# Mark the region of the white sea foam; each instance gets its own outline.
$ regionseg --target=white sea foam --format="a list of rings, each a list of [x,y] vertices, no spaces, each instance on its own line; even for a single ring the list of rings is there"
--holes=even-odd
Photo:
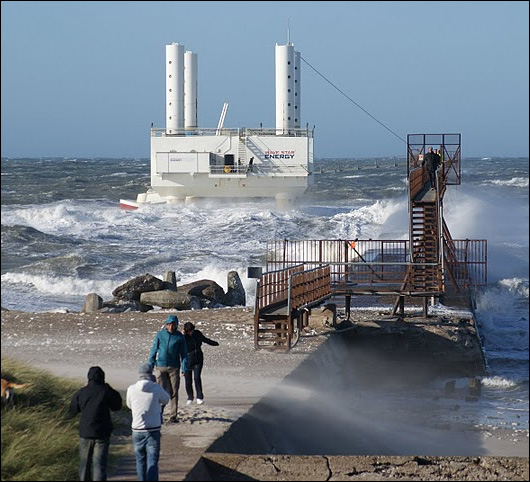
[[[465,193],[460,191],[448,193],[445,198],[444,216],[454,239],[487,239],[489,243],[502,244],[508,240],[512,242],[516,241],[528,245],[528,220],[529,216],[528,207],[517,200],[499,198],[498,196],[493,196],[489,193],[474,189],[468,189]]]
[[[529,179],[521,177],[514,177],[508,180],[489,180],[482,183],[482,185],[487,185],[489,184],[501,186],[526,187],[529,187]]]
[[[1,284],[25,286],[26,289],[35,290],[40,293],[51,295],[65,295],[84,296],[89,293],[97,293],[105,299],[110,299],[112,290],[127,280],[120,282],[105,280],[83,280],[76,277],[64,277],[40,275],[30,275],[22,273],[6,273],[1,275]]]
[[[502,388],[504,389],[513,387],[517,385],[515,381],[496,376],[492,377],[483,377],[481,381],[483,386],[491,388]]]
[[[524,297],[527,299],[529,298],[529,279],[512,278],[510,279],[504,279],[499,281],[499,285],[506,287],[510,292]]]
[[[449,316],[454,316],[471,317],[472,315],[470,310],[454,308],[455,307],[448,307],[438,302],[433,305],[429,307],[429,313],[442,316],[444,315]]]
[[[478,299],[477,306],[478,310],[486,312],[502,312],[506,313],[510,312],[513,307],[517,302],[519,298],[525,298],[528,302],[528,279],[511,278],[501,280],[495,285],[490,286],[482,292]]]
[[[368,174],[362,173],[357,175],[353,175],[343,176],[344,179],[352,179],[361,178],[378,177],[385,176],[389,175],[385,172],[379,172],[381,173],[373,174]]]
[[[444,215],[453,239],[482,239],[487,241],[488,263],[488,281],[494,282],[505,277],[508,273],[513,276],[523,277],[528,275],[529,217],[528,205],[513,197],[504,197],[495,192],[484,189],[468,188],[465,193],[460,191],[448,191],[445,200]]]
[[[528,357],[529,342],[528,305],[528,280],[505,279],[485,289],[478,295],[476,312],[486,337],[485,344],[490,355],[501,356],[508,356],[501,353],[511,353],[510,358]]]
[[[282,238],[295,235],[318,239],[324,230],[331,237],[344,238],[364,236],[378,238],[378,226],[383,225],[397,211],[407,206],[404,202],[377,201],[345,213],[336,214],[330,218],[314,216],[311,223],[307,223],[307,216],[298,210],[276,211],[266,204],[252,203],[242,206],[235,205],[228,209],[224,206],[185,206],[169,210],[167,206],[149,206],[134,213],[124,213],[112,207],[98,203],[60,202],[39,206],[5,209],[2,214],[4,224],[29,226],[44,233],[86,239],[96,238],[110,234],[124,238],[148,231],[151,239],[166,242],[175,236],[185,239],[200,239],[207,246],[218,244],[220,238],[233,239],[235,244],[246,243],[252,240]]]
[[[96,236],[102,232],[108,231],[108,217],[104,215],[110,209],[102,209],[93,203],[83,204],[76,202],[59,202],[40,206],[29,206],[21,208],[7,209],[2,211],[3,224],[10,225],[23,225],[31,227],[47,234],[66,235],[80,237],[84,239]],[[114,214],[110,218],[115,219]]]
[[[334,238],[341,239],[367,238],[378,239],[382,231],[386,231],[385,225],[395,214],[404,209],[406,205],[404,201],[400,202],[390,201],[377,201],[375,203],[352,210],[346,213],[341,213],[337,214],[330,219],[330,223],[332,229],[328,238],[330,239]]]

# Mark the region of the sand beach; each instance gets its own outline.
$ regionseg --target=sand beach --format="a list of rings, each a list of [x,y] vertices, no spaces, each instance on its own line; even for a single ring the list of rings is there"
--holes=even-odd
[[[220,342],[218,347],[204,346],[205,364],[203,374],[205,404],[186,406],[183,383],[179,395],[179,424],[163,426],[160,480],[528,480],[528,430],[510,426],[500,429],[472,423],[473,402],[467,403],[465,389],[461,387],[445,401],[443,418],[413,397],[394,394],[393,386],[414,378],[417,368],[392,360],[379,363],[378,357],[366,350],[359,350],[351,358],[345,333],[334,330],[326,313],[316,313],[298,344],[289,353],[254,351],[251,307],[178,312],[181,326],[189,320],[207,336]],[[136,380],[137,365],[146,360],[155,333],[161,327],[169,312],[162,310],[145,313],[134,312],[117,314],[2,311],[2,356],[21,360],[58,375],[74,378],[83,383],[89,367],[97,364],[105,370],[108,383],[123,391]],[[135,465],[129,433],[116,433],[112,443],[127,444],[131,454],[109,470],[111,480],[136,480]],[[355,310],[352,314],[353,323],[371,322],[382,314],[372,311]],[[414,394],[424,377],[411,384],[410,395]],[[432,394],[432,401],[444,398],[441,392]],[[353,391],[347,385],[364,388]]]

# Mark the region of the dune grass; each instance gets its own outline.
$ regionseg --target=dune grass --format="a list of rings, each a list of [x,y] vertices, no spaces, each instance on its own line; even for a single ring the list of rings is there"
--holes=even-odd
[[[79,434],[78,429],[79,417],[72,419],[68,418],[67,413],[70,401],[73,395],[83,384],[77,381],[56,377],[45,371],[2,357],[1,362],[1,374],[2,378],[19,383],[30,383],[29,387],[15,390],[16,398],[13,406],[2,407],[1,418],[1,481],[15,480],[44,481],[77,480]],[[116,457],[118,448],[111,445],[111,457]],[[124,417],[119,417],[123,422]]]

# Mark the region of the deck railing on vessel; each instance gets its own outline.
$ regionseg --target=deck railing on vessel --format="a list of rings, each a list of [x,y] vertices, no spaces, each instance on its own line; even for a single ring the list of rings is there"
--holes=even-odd
[[[247,136],[273,137],[271,136],[300,137],[304,137],[313,138],[314,132],[306,128],[291,128],[287,129],[265,128],[216,128],[178,129],[155,128],[151,128],[151,137],[174,137],[197,136],[238,136],[243,137]]]
[[[308,172],[309,172],[306,164],[280,164],[265,163],[261,164],[255,164],[251,166],[247,164],[225,165],[210,165],[210,174],[227,176],[232,175],[252,175],[250,174],[269,176],[267,177],[282,176],[290,174],[301,176],[307,176]]]

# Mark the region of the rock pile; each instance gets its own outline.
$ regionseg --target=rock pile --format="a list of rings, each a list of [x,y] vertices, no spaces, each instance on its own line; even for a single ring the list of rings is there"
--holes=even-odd
[[[214,281],[206,279],[200,280],[177,287],[175,272],[167,272],[162,280],[148,273],[144,275],[138,276],[115,288],[112,293],[113,299],[105,302],[97,293],[91,293],[87,295],[82,311],[87,312],[97,311],[101,312],[114,313],[129,311],[138,311],[145,312],[152,310],[155,306],[166,309],[188,310],[208,308],[217,308],[229,306],[246,306],[246,293],[237,271],[230,271],[227,276],[227,293]]]

